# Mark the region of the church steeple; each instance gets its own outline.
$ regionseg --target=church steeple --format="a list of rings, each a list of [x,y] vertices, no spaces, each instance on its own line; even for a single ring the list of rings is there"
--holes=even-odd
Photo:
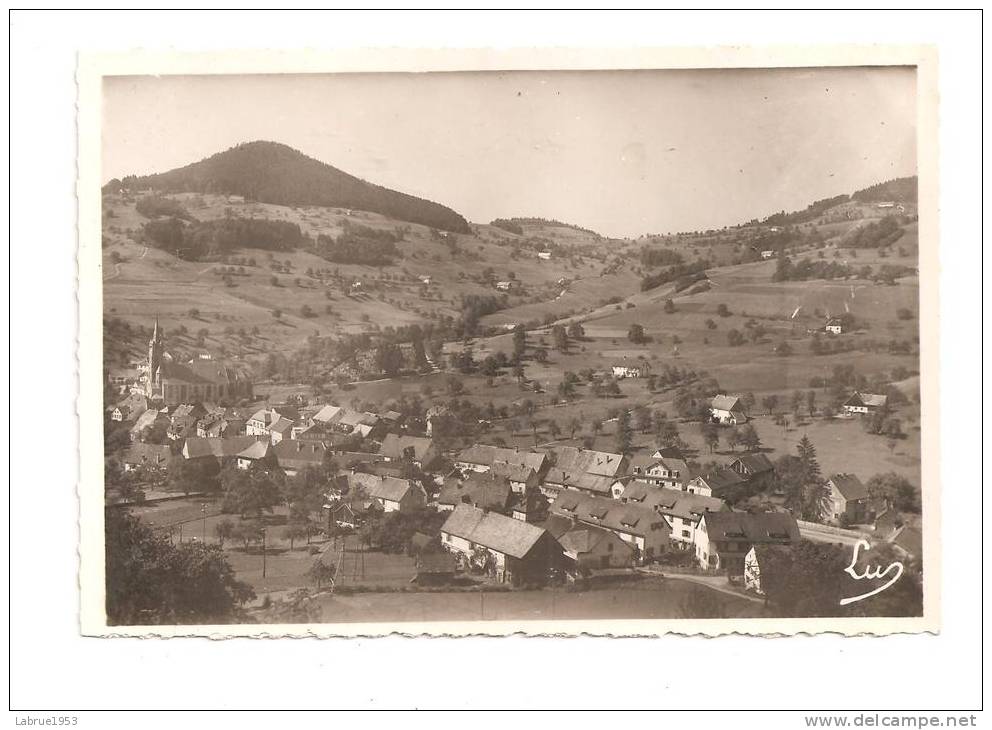
[[[160,380],[160,369],[164,348],[163,334],[160,329],[158,317],[156,315],[152,336],[149,341],[148,358],[148,368],[147,395],[154,396]]]

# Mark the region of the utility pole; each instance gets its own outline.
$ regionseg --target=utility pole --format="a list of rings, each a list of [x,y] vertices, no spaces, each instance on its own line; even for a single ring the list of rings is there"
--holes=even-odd
[[[264,526],[261,530],[262,540],[262,577],[265,578],[266,576],[266,532]]]

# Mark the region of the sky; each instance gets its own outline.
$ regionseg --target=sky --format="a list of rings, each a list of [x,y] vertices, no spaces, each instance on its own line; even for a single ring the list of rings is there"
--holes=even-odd
[[[558,219],[617,237],[719,228],[784,210],[801,209],[815,200],[853,191],[884,180],[916,173],[916,78],[912,67],[816,69],[420,73],[127,77],[105,78],[103,105],[103,179],[175,169],[249,140],[278,141],[365,180],[443,203],[477,224],[499,217],[530,216]]]

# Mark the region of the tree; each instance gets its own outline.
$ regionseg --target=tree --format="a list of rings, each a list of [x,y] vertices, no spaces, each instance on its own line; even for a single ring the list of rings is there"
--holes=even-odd
[[[728,307],[725,303],[720,303],[717,307],[717,312],[718,316],[723,317],[729,317],[731,314]]]
[[[636,410],[636,417],[637,429],[642,433],[646,433],[650,432],[653,426],[653,417],[651,411],[647,408],[643,406],[639,406]]]
[[[226,468],[220,477],[224,491],[222,506],[224,512],[239,514],[243,517],[251,516],[260,518],[264,512],[271,513],[275,506],[283,502],[283,491],[282,487],[285,477],[280,469],[253,466],[246,470],[235,467]]]
[[[664,305],[663,309],[666,314],[671,314],[677,311],[676,307],[672,299],[666,299]]]
[[[552,326],[552,335],[555,348],[560,352],[565,353],[568,351],[569,343],[566,328],[560,324]]]
[[[773,394],[763,398],[762,403],[767,414],[773,414],[777,406],[778,402],[778,396]]]
[[[774,350],[777,355],[781,357],[787,357],[792,355],[793,349],[789,343],[784,340],[777,345]]]
[[[196,308],[190,308],[188,311],[188,316],[192,319],[198,319],[200,315],[200,311]]]
[[[575,438],[575,434],[581,427],[581,421],[577,417],[573,417],[568,421],[569,436],[570,440]]]
[[[217,624],[230,622],[237,608],[256,596],[250,586],[236,579],[234,571],[220,547],[192,541],[173,546],[164,536],[158,536],[138,518],[123,510],[107,510],[105,528],[106,580],[106,614],[109,625],[190,624]]]
[[[727,336],[728,344],[732,347],[741,346],[745,340],[741,332],[736,329],[732,329],[728,331]]]
[[[803,402],[803,394],[797,390],[792,393],[792,402],[791,400],[792,411],[797,420],[798,420],[800,414],[800,410]]]
[[[741,444],[749,451],[755,451],[760,448],[761,443],[759,434],[752,424],[745,424],[740,430],[739,439]]]
[[[645,333],[642,325],[635,323],[630,325],[628,332],[628,340],[636,344],[639,344],[645,342]]]
[[[548,425],[549,430],[552,440],[556,440],[560,437],[562,430],[558,423],[552,419]]]
[[[709,449],[711,455],[715,451],[719,444],[719,430],[717,426],[711,422],[705,421],[700,423],[700,428],[703,441]]]
[[[219,546],[223,549],[224,542],[228,539],[234,538],[235,533],[235,523],[229,519],[223,519],[215,525],[215,534],[218,538]]]
[[[741,443],[741,436],[738,429],[735,425],[727,432],[726,439],[727,444],[731,451],[735,451],[737,446]]]
[[[573,322],[568,326],[567,335],[573,339],[578,340],[584,339],[585,334],[584,328],[580,322]]]
[[[307,578],[313,582],[318,592],[324,583],[333,583],[336,576],[336,567],[331,564],[324,563],[322,559],[317,558],[305,574]]]
[[[526,347],[526,332],[523,326],[518,324],[513,331],[513,359],[518,361],[523,357]]]
[[[167,480],[172,490],[188,494],[198,492],[216,492],[220,485],[218,480],[219,472],[219,466],[216,460],[211,458],[197,459],[186,459],[178,455],[170,461],[167,468]]]
[[[802,469],[802,476],[805,482],[811,482],[817,480],[821,477],[821,473],[816,454],[816,450],[809,438],[804,434],[797,445],[797,450]]]
[[[816,407],[816,394],[814,390],[809,390],[806,395],[806,399],[809,415],[811,418],[814,416]]]
[[[917,514],[921,512],[921,501],[919,490],[906,478],[892,471],[872,476],[865,485],[873,499],[883,499],[898,512],[903,512]]]
[[[630,420],[630,413],[626,410],[622,410],[617,419],[616,436],[616,451],[621,454],[626,454],[631,450],[632,442],[632,432]]]
[[[296,540],[308,538],[310,534],[308,527],[305,523],[295,521],[289,523],[283,530],[283,537],[290,541],[290,552],[294,549]]]

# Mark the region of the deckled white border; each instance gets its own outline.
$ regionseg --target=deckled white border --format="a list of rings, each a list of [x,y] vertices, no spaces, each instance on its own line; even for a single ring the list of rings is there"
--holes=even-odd
[[[78,71],[79,178],[77,188],[79,211],[79,394],[77,410],[81,426],[102,422],[102,281],[100,199],[102,77],[116,75],[473,71],[500,70],[575,70],[912,65],[917,67],[920,277],[921,420],[926,426],[921,430],[924,555],[924,617],[916,618],[512,621],[421,622],[195,626],[107,627],[104,614],[103,489],[103,455],[102,428],[80,427],[80,627],[86,636],[323,637],[369,637],[396,634],[407,636],[497,636],[514,634],[532,636],[627,636],[756,634],[774,636],[831,632],[846,635],[934,632],[940,629],[940,520],[938,355],[937,84],[935,50],[918,46],[780,46],[646,49],[412,50],[408,49],[263,51],[200,53],[137,52],[81,55]]]

